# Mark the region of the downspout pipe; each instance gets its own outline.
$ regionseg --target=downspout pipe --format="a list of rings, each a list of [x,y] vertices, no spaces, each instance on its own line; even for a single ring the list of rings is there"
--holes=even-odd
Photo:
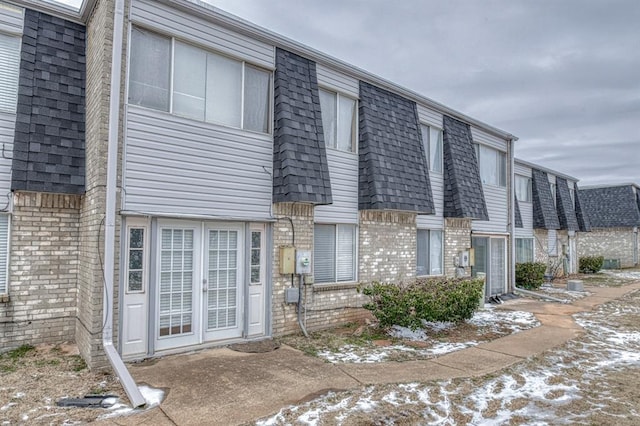
[[[111,72],[108,135],[105,217],[104,266],[103,322],[105,326],[102,335],[103,349],[112,367],[119,379],[133,407],[135,408],[147,404],[144,398],[113,344],[114,279],[115,249],[115,221],[117,181],[117,171],[119,124],[123,31],[124,25],[124,0],[115,0],[114,12],[113,38]]]
[[[515,236],[516,231],[515,220],[515,154],[514,139],[510,139],[508,143],[509,168],[508,191],[507,192],[509,197],[507,205],[508,205],[509,229],[509,256],[510,260],[509,277],[509,287],[512,292],[516,287],[515,272],[516,259]]]

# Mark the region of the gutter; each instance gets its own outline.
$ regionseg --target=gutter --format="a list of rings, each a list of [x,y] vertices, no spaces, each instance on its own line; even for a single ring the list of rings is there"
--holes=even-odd
[[[118,152],[119,116],[122,58],[123,29],[124,25],[124,0],[115,0],[110,92],[110,98],[108,132],[106,199],[105,207],[104,276],[103,321],[105,325],[102,335],[103,348],[112,367],[116,373],[134,409],[147,403],[113,344],[113,320],[115,244],[115,228]]]

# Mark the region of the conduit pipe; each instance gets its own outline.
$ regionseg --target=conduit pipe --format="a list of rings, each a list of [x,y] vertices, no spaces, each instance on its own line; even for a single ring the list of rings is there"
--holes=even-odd
[[[119,379],[133,407],[138,407],[146,404],[145,400],[113,344],[114,265],[115,261],[115,222],[117,179],[117,168],[119,125],[121,75],[122,65],[122,53],[124,18],[124,0],[115,0],[110,90],[110,98],[108,132],[106,198],[105,209],[104,275],[103,319],[104,327],[102,335],[103,348],[108,359]]]

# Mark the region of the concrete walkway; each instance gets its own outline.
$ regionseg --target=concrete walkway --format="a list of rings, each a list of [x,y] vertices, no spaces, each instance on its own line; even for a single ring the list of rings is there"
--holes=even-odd
[[[115,425],[136,425],[140,424],[161,425],[242,424],[275,413],[285,406],[299,404],[322,395],[331,390],[348,390],[366,385],[411,382],[426,382],[437,380],[478,376],[496,372],[532,356],[561,345],[581,334],[582,330],[571,317],[576,313],[591,310],[599,305],[620,298],[629,292],[640,288],[640,282],[616,288],[587,287],[592,295],[569,304],[547,303],[530,299],[517,299],[503,304],[500,309],[533,312],[541,322],[541,326],[428,360],[369,364],[330,364],[285,346],[273,352],[257,354],[238,353],[225,348],[206,350],[191,354],[168,356],[148,364],[130,366],[130,371],[138,383],[166,390],[165,399],[160,406],[137,415],[112,419],[100,423]]]

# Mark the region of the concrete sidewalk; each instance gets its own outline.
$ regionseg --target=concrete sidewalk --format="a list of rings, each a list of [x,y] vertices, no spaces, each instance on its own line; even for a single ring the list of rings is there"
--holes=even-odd
[[[299,404],[324,394],[330,390],[347,390],[365,385],[410,382],[425,382],[444,379],[479,376],[495,372],[562,344],[580,335],[582,330],[571,317],[576,313],[590,310],[601,304],[620,298],[629,292],[640,288],[640,281],[623,287],[587,287],[592,295],[565,305],[518,298],[503,305],[502,309],[533,312],[541,322],[541,326],[429,360],[370,364],[330,364],[285,346],[268,353],[251,354],[235,352],[226,348],[206,350],[191,354],[168,356],[148,364],[130,366],[130,371],[138,383],[166,390],[165,399],[160,406],[136,415],[103,421],[102,424],[131,425],[145,424],[160,425],[242,424],[275,413],[285,406]]]

